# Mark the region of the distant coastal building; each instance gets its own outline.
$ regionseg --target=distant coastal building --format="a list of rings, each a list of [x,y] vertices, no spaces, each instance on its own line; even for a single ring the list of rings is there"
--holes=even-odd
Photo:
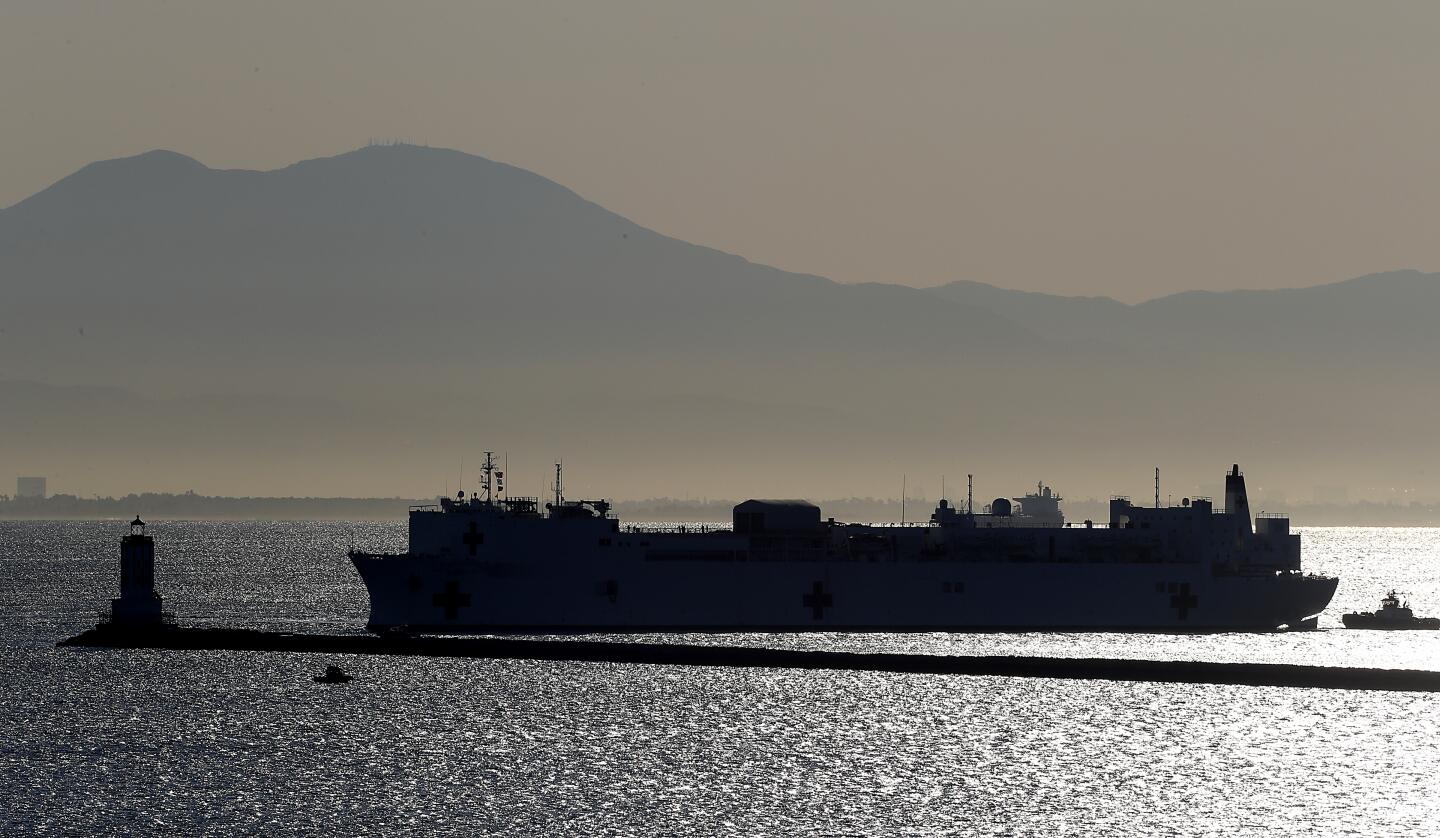
[[[47,477],[41,476],[37,477],[17,477],[16,498],[35,498],[44,499],[47,495]]]

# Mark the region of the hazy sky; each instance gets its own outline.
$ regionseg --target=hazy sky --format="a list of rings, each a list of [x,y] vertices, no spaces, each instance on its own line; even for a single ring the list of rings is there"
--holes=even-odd
[[[0,206],[14,203],[88,162],[164,146],[218,167],[271,168],[390,137],[452,147],[530,168],[652,229],[779,266],[849,281],[876,280],[925,285],[969,278],[1017,288],[1140,299],[1179,289],[1308,285],[1396,267],[1440,268],[1440,3],[1299,2],[687,3],[85,3],[5,1],[0,7]]]

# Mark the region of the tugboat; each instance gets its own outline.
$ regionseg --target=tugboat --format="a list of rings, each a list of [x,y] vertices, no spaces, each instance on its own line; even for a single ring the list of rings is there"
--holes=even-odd
[[[1440,618],[1432,617],[1416,617],[1407,602],[1402,602],[1395,591],[1391,590],[1382,600],[1380,610],[1375,612],[1354,612],[1343,615],[1342,620],[1346,628],[1363,629],[1394,630],[1440,629]]]
[[[335,665],[331,665],[326,668],[324,675],[314,676],[313,680],[317,683],[346,683],[353,680],[353,676],[346,673],[339,667]]]

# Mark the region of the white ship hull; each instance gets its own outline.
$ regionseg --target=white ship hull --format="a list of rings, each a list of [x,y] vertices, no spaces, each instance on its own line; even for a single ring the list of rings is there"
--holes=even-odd
[[[972,630],[1146,630],[1169,631],[1266,630],[1299,626],[1326,607],[1337,581],[1295,574],[1216,577],[1202,567],[1169,565],[981,564],[955,561],[919,563],[735,562],[652,568],[625,559],[589,562],[583,572],[531,561],[480,561],[410,557],[402,562],[357,555],[355,564],[371,593],[371,628],[401,626],[428,631],[573,632],[582,631],[949,631]]]
[[[351,554],[369,591],[372,629],[402,626],[419,631],[493,632],[1122,630],[1183,631],[1264,630],[1305,627],[1329,604],[1338,580],[1302,574],[1300,539],[1282,518],[1263,517],[1252,524],[1238,467],[1227,478],[1227,512],[1214,511],[1208,499],[1161,510],[1113,500],[1110,521],[1095,527],[990,514],[960,514],[942,502],[929,526],[877,527],[820,521],[818,508],[798,501],[750,501],[737,506],[733,532],[654,532],[619,525],[603,502],[556,503],[542,516],[534,500],[449,502],[410,513],[410,552],[395,555]]]

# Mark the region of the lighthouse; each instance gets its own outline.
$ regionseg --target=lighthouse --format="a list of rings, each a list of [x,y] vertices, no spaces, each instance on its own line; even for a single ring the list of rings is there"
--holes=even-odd
[[[115,624],[134,625],[157,625],[163,622],[162,599],[154,590],[154,539],[146,534],[146,524],[137,516],[130,526],[130,533],[121,540],[120,597],[112,599],[111,622]]]

